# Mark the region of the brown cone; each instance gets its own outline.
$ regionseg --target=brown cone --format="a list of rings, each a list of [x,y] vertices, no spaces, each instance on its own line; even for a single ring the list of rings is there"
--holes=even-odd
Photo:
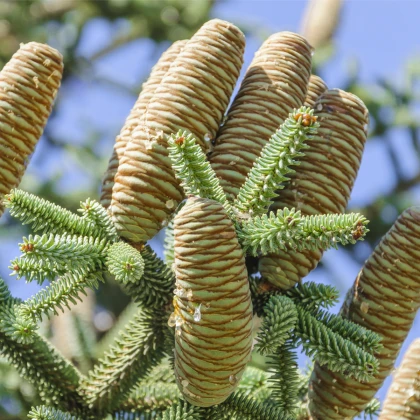
[[[144,122],[134,130],[131,141],[127,146],[116,176],[110,208],[113,220],[121,236],[132,242],[144,242],[150,239],[161,229],[183,197],[183,192],[173,172],[167,149],[167,136],[181,129],[191,132],[206,152],[210,144],[210,139],[214,137],[222,119],[242,65],[244,45],[244,36],[240,30],[228,22],[215,19],[206,23],[191,39],[177,58],[162,81],[148,105],[144,117]]]
[[[238,242],[233,224],[222,205],[214,200],[198,198],[190,198],[174,219],[176,292],[174,303],[175,310],[170,319],[170,325],[176,325],[175,338],[175,377],[181,392],[186,400],[195,405],[205,407],[221,403],[237,388],[240,379],[251,356],[252,338],[252,306],[244,254]],[[196,317],[198,307],[200,319]]]
[[[243,80],[239,91],[228,113],[226,122],[221,128],[216,141],[216,145],[210,159],[213,168],[220,179],[221,185],[225,191],[232,198],[236,196],[254,162],[259,155],[264,145],[283,122],[294,108],[300,107],[304,100],[311,69],[311,47],[304,38],[294,33],[288,32],[280,32],[269,37],[257,52]]]
[[[3,196],[18,186],[28,164],[28,160],[41,136],[51,111],[53,102],[60,85],[63,68],[62,57],[60,53],[47,45],[34,42],[22,45],[0,72],[0,212],[0,216],[4,210],[2,203]]]
[[[307,88],[307,92],[306,97],[304,102],[304,106],[308,106],[314,108],[317,100],[328,88],[324,81],[320,77],[315,75],[311,75],[309,81]]]
[[[375,355],[380,363],[378,375],[368,383],[361,383],[329,370],[316,364],[309,386],[310,410],[314,420],[351,419],[364,409],[392,370],[402,344],[410,329],[420,304],[420,282],[418,274],[420,270],[420,207],[414,207],[404,211],[381,241],[364,265],[353,286],[349,291],[341,311],[342,316],[379,334],[382,338],[383,349]]]
[[[116,139],[113,152],[108,165],[102,184],[102,190],[100,202],[106,209],[110,205],[112,197],[112,190],[114,183],[114,178],[117,172],[120,160],[121,160],[128,142],[130,141],[132,132],[141,123],[141,118],[145,111],[148,103],[171,65],[187,43],[187,40],[182,40],[174,43],[163,53],[156,65],[152,68],[151,73],[147,81],[143,84],[141,92],[129,115],[126,120],[124,125]]]
[[[344,213],[360,164],[367,133],[368,115],[367,109],[361,100],[354,95],[334,88],[325,92],[316,102],[314,115],[318,117],[320,124],[317,135],[307,144],[311,147],[306,151],[295,173],[290,176],[290,180],[284,189],[279,192],[279,196],[275,199],[270,209],[274,211],[285,208],[296,208],[306,215],[333,213]],[[283,251],[262,257],[259,263],[259,271],[264,278],[277,287],[286,290],[292,287],[316,267],[322,255],[322,250],[308,250],[303,252],[291,251]]]

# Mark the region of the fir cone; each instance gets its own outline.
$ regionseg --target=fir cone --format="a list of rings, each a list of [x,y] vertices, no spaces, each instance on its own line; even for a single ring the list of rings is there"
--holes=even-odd
[[[360,164],[366,138],[368,121],[368,111],[362,101],[354,95],[334,88],[325,92],[316,102],[314,115],[318,117],[320,127],[317,134],[308,145],[310,146],[295,173],[290,176],[290,181],[274,201],[270,209],[274,211],[285,208],[296,208],[306,215],[333,213],[344,213]],[[259,271],[264,278],[277,287],[286,290],[302,280],[311,270],[315,268],[322,256],[322,250],[307,250],[302,252],[292,251],[280,252],[262,257],[259,263]]]
[[[129,115],[126,120],[124,125],[120,133],[116,138],[112,155],[109,161],[108,167],[102,183],[102,190],[100,202],[106,208],[110,206],[112,195],[112,190],[114,183],[114,178],[117,172],[119,164],[127,144],[130,140],[134,128],[138,126],[145,111],[148,103],[171,65],[182,50],[186,44],[187,40],[182,40],[174,43],[164,52],[159,60],[153,68],[147,81],[143,84],[141,92]]]
[[[328,88],[324,81],[320,77],[315,75],[311,75],[308,84],[306,97],[304,102],[304,106],[308,106],[314,108],[317,100]]]
[[[19,185],[21,179],[25,171],[30,156],[34,151],[36,144],[41,136],[51,111],[53,102],[61,82],[63,67],[61,53],[47,45],[34,42],[26,44],[22,44],[20,49],[14,54],[9,62],[5,65],[0,74],[0,164],[0,216],[4,210],[2,203],[3,196]]]
[[[239,91],[228,113],[226,121],[221,128],[216,140],[216,145],[210,159],[213,168],[220,179],[221,185],[225,191],[232,198],[236,196],[254,162],[259,155],[264,145],[283,122],[294,108],[298,108],[303,103],[306,93],[306,87],[310,76],[311,66],[311,47],[304,38],[294,33],[288,32],[280,32],[269,37],[257,52],[243,80]]]
[[[303,19],[301,32],[315,48],[322,47],[330,43],[339,23],[343,0],[310,0],[307,4],[306,11]]]
[[[238,242],[234,227],[222,205],[213,200],[198,198],[189,198],[186,204],[175,217],[174,227],[175,243],[175,263],[176,285],[174,304],[175,310],[168,321],[171,326],[176,326],[175,339],[175,377],[180,390],[188,402],[197,406],[206,407],[221,403],[235,390],[251,356],[252,338],[252,306],[244,254]]]
[[[376,377],[367,383],[361,383],[337,373],[332,372],[316,364],[309,386],[310,410],[314,420],[351,419],[362,411],[375,394],[392,370],[402,344],[410,329],[420,304],[420,282],[418,275],[420,268],[420,207],[413,207],[403,212],[366,262],[349,292],[341,311],[343,317],[379,334],[382,338],[383,348],[375,355],[380,363],[379,372]]]
[[[388,391],[379,420],[393,420],[397,419],[404,420],[420,420],[420,339],[416,339],[410,346],[405,355],[400,367],[396,370],[392,384]]]
[[[134,130],[131,141],[127,146],[116,175],[110,208],[113,220],[121,236],[132,242],[143,242],[153,237],[166,223],[178,204],[183,198],[183,192],[173,172],[167,149],[167,136],[181,129],[191,132],[206,152],[209,148],[210,140],[214,137],[222,119],[240,71],[244,47],[244,36],[240,30],[230,23],[216,19],[208,22],[191,38],[170,68],[148,104],[143,123]]]

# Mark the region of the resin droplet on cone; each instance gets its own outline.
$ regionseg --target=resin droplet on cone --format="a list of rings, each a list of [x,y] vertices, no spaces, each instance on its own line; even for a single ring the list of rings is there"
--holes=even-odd
[[[41,136],[51,111],[52,105],[60,85],[63,71],[62,57],[60,53],[47,45],[34,42],[22,45],[0,72],[0,216],[3,212],[4,208],[1,202],[5,194],[9,193],[11,189],[18,186],[27,166],[28,160]]]
[[[145,242],[154,236],[165,224],[183,197],[183,192],[173,172],[167,149],[167,136],[182,129],[191,132],[206,152],[210,146],[210,142],[204,139],[214,137],[223,117],[242,65],[244,45],[244,36],[240,30],[230,23],[216,19],[208,22],[191,38],[173,63],[149,102],[144,117],[144,122],[132,132],[132,139],[126,148],[115,178],[110,209],[115,224],[120,235],[132,242]],[[170,208],[166,205],[169,201],[174,204]]]
[[[175,342],[175,376],[180,390],[187,401],[195,405],[205,407],[221,403],[235,390],[251,356],[252,340],[252,306],[247,273],[243,251],[239,245],[234,227],[222,205],[212,200],[197,198],[189,198],[186,204],[175,218],[175,269],[177,289],[188,290],[188,293],[177,293],[174,298],[175,311],[171,317],[171,325],[176,325]]]

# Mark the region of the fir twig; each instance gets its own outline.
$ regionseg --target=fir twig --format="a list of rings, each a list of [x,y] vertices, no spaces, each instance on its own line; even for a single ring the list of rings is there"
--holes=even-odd
[[[156,420],[203,420],[203,414],[204,410],[202,408],[194,406],[188,403],[181,400],[179,400],[173,404],[167,409],[162,413],[157,415]]]
[[[139,380],[147,375],[150,369],[158,363],[163,357],[162,349],[164,338],[163,329],[167,327],[166,321],[167,317],[163,311],[153,311],[140,308],[137,314],[116,339],[114,344],[82,382],[80,390],[89,406],[99,413],[111,412],[118,408],[119,404],[127,397],[132,388]]]
[[[362,415],[364,420],[375,420],[373,419],[379,416],[379,414],[381,404],[379,400],[377,398],[373,398],[368,404],[365,408]]]
[[[264,401],[268,399],[271,393],[271,389],[268,382],[270,374],[264,370],[252,366],[248,366],[245,370],[243,374],[239,384],[238,389],[241,393],[248,396],[260,401]]]
[[[130,282],[137,282],[142,277],[144,270],[144,262],[140,252],[128,244],[123,242],[117,242],[110,246],[107,251],[106,261],[106,265],[109,272],[114,275],[117,281],[126,284]]]
[[[285,294],[296,303],[300,304],[308,311],[317,311],[319,307],[329,308],[333,306],[338,302],[339,292],[335,287],[329,285],[319,284],[312,282],[305,283],[299,283],[294,287],[290,289]]]
[[[174,273],[170,270],[162,260],[158,258],[154,252],[149,246],[145,246],[141,252],[144,263],[144,269],[143,276],[136,281],[128,283],[125,288],[128,294],[137,302],[148,308],[161,308],[173,299],[173,292],[175,281]]]
[[[106,234],[107,238],[113,242],[116,242],[119,238],[117,231],[114,225],[110,216],[105,208],[101,204],[94,200],[88,198],[85,202],[81,202],[81,209],[77,210],[82,214],[82,219],[86,219],[96,226],[102,231]]]
[[[304,351],[309,357],[313,358],[322,365],[325,364],[331,370],[335,372],[340,372],[361,382],[369,381],[378,371],[379,364],[377,359],[351,342],[343,338],[336,333],[332,331],[303,309],[296,305],[298,316],[298,320],[295,330],[297,338],[297,344],[302,344]]]
[[[160,411],[165,409],[181,396],[178,386],[174,383],[167,383],[160,381],[144,381],[146,382],[141,382],[127,400],[122,403],[119,408],[125,411],[139,411],[147,413],[147,412]]]
[[[69,413],[63,412],[59,410],[50,407],[44,406],[39,406],[31,409],[32,410],[28,413],[28,417],[32,420],[83,420],[81,417],[75,416]]]
[[[346,319],[336,315],[320,310],[314,316],[319,321],[323,323],[328,328],[335,333],[339,334],[342,337],[352,342],[369,353],[376,353],[383,347],[381,343],[382,339],[380,335]]]
[[[80,375],[74,367],[66,360],[49,344],[39,335],[33,331],[31,343],[27,344],[16,339],[12,336],[7,334],[0,328],[0,354],[8,359],[11,365],[15,367],[22,377],[26,379],[33,384],[42,400],[47,404],[65,410],[69,410],[79,414],[83,413],[87,415],[83,418],[89,418],[87,408],[76,390],[80,379]],[[3,315],[6,307],[9,314],[9,324],[13,324],[13,318],[20,300],[12,299],[8,294],[4,281],[0,278],[0,288],[3,299],[0,303],[0,307]]]
[[[217,415],[219,413],[223,413],[228,414],[230,418],[235,415],[242,420],[252,420],[256,419],[263,420],[293,420],[294,417],[285,412],[279,407],[269,402],[259,402],[239,392],[233,394],[223,403],[213,408],[213,412]]]
[[[297,363],[297,357],[290,343],[287,343],[283,346],[278,348],[275,354],[269,355],[269,365],[274,373],[270,378],[271,386],[272,390],[271,399],[275,401],[276,405],[282,408],[284,412],[293,415],[298,406],[298,399],[299,373]]]
[[[9,301],[0,306],[0,331],[17,343],[22,344],[30,344],[34,342],[37,325],[30,319],[21,315],[18,309],[19,307],[20,300],[16,299],[10,299]]]
[[[58,307],[64,313],[64,306],[71,310],[70,303],[76,304],[77,300],[81,301],[80,293],[86,295],[85,288],[97,289],[99,285],[99,281],[103,281],[102,272],[98,272],[85,275],[74,275],[70,273],[63,276],[24,302],[20,307],[20,312],[24,317],[41,320],[44,313],[49,317],[51,312],[58,316]]]
[[[276,353],[277,349],[285,343],[289,339],[290,335],[296,324],[297,320],[297,313],[296,308],[292,300],[285,296],[272,296],[268,302],[264,309],[265,315],[259,335],[258,334],[256,348],[263,355]]]
[[[168,140],[168,147],[169,155],[172,161],[172,165],[177,177],[181,180],[181,184],[184,189],[186,195],[193,195],[211,199],[217,201],[223,205],[228,213],[231,214],[232,210],[230,205],[215,173],[202,150],[191,133],[180,131],[176,134],[173,134]]]
[[[362,215],[356,213],[348,214],[330,214],[324,215],[302,216],[299,210],[285,208],[269,215],[258,216],[236,225],[238,237],[244,249],[253,255],[273,253],[280,250],[294,249],[300,251],[306,249],[326,249],[332,247],[337,247],[338,242],[344,245],[350,243],[354,244],[357,240],[362,239],[368,231],[366,227],[367,221]]]
[[[63,234],[75,234],[85,236],[92,236],[98,238],[105,236],[103,232],[88,219],[84,219],[57,205],[33,195],[18,189],[13,189],[11,193],[5,196],[4,203],[6,207],[10,209],[10,214],[14,217],[18,218],[23,224],[31,224],[33,230],[36,231],[42,230],[46,233]]]
[[[31,235],[27,238],[23,238],[24,242],[20,244],[20,249],[24,253],[22,257],[26,262],[36,264],[43,263],[47,270],[60,270],[83,274],[93,270],[102,268],[105,254],[108,246],[104,239],[96,239],[92,237],[88,237],[68,235],[61,235],[45,234],[41,236],[37,235],[33,236]]]
[[[28,282],[36,281],[39,285],[43,284],[46,280],[52,282],[57,276],[66,274],[64,269],[59,269],[53,265],[51,266],[46,264],[41,260],[37,261],[33,261],[32,259],[28,261],[24,255],[20,257],[16,258],[10,262],[9,269],[13,270],[10,275],[16,275],[17,280],[23,278]]]
[[[292,112],[281,126],[273,135],[263,148],[260,155],[256,160],[237,196],[234,205],[235,209],[242,213],[248,213],[252,215],[265,214],[271,203],[271,199],[277,196],[276,192],[288,178],[285,175],[295,172],[290,166],[299,164],[297,159],[305,155],[301,151],[308,147],[305,143],[306,140],[310,140],[316,132],[319,125],[313,115],[314,111],[307,107],[302,107]]]

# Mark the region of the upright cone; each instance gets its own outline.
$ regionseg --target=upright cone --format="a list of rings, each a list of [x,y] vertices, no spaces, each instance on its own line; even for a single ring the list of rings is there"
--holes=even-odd
[[[210,140],[214,137],[223,117],[242,65],[244,45],[244,36],[240,30],[230,23],[216,19],[208,22],[191,38],[170,68],[148,104],[144,117],[144,122],[132,132],[132,139],[126,148],[115,178],[110,209],[113,220],[121,236],[132,242],[145,242],[154,236],[165,224],[183,197],[183,192],[173,172],[167,149],[167,136],[181,129],[191,132],[206,152],[210,146]]]
[[[416,339],[410,346],[405,354],[402,362],[394,374],[393,381],[388,391],[379,420],[393,420],[397,419],[404,420],[420,420],[420,339]]]
[[[341,311],[342,316],[382,336],[383,349],[375,355],[380,362],[379,373],[369,383],[361,383],[329,370],[316,364],[309,387],[310,410],[314,420],[351,419],[364,409],[392,370],[395,361],[420,306],[420,282],[418,274],[420,270],[420,207],[415,207],[404,211],[381,241],[364,265],[346,299]]]
[[[3,196],[18,186],[27,166],[28,160],[41,136],[52,108],[53,103],[61,82],[63,68],[62,57],[60,53],[47,45],[34,42],[22,45],[0,72],[0,216],[4,210],[2,203]]]
[[[232,197],[236,196],[255,160],[259,155],[264,145],[287,117],[294,108],[299,108],[304,100],[311,69],[311,47],[304,38],[294,33],[288,32],[280,32],[269,37],[257,52],[246,74],[227,116],[227,120],[221,128],[216,141],[216,145],[210,159],[212,165],[225,191]]]
[[[148,103],[171,65],[187,43],[187,40],[182,40],[174,43],[164,52],[159,60],[153,68],[147,81],[143,84],[141,92],[135,104],[126,120],[124,125],[116,139],[113,152],[108,165],[102,184],[102,190],[100,202],[106,209],[110,205],[112,197],[112,190],[114,183],[114,179],[127,144],[130,141],[133,130],[140,124]]]
[[[233,224],[222,205],[214,200],[198,198],[189,198],[186,204],[175,217],[174,227],[175,243],[175,263],[176,285],[174,304],[175,310],[168,323],[175,328],[175,375],[177,383],[185,399],[192,404],[203,407],[211,406],[223,402],[236,388],[251,356],[252,338],[252,306],[244,254],[238,242]]]
[[[284,189],[280,191],[270,210],[274,211],[285,208],[296,208],[306,215],[312,215],[330,213],[344,213],[360,164],[367,133],[368,119],[368,111],[363,102],[353,94],[335,89],[326,91],[317,101],[315,105],[315,115],[320,123],[317,135],[308,143],[309,147],[295,173],[290,176],[290,180]],[[259,271],[264,278],[277,287],[286,290],[292,287],[316,267],[322,255],[322,250],[315,250],[278,252],[261,257],[259,264]]]

